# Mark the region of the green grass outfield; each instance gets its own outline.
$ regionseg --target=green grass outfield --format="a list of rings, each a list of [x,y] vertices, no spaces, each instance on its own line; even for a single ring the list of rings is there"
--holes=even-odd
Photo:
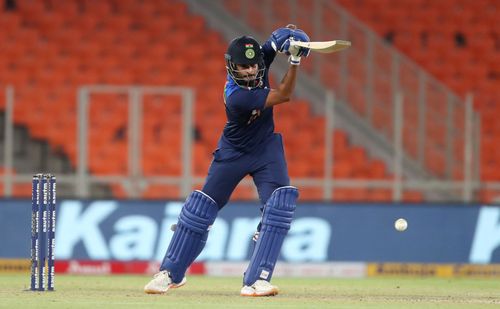
[[[90,276],[56,275],[56,292],[36,292],[24,291],[29,285],[29,274],[0,274],[0,308],[24,309],[29,308],[201,308],[369,308],[500,308],[500,279],[473,279],[469,278],[457,279],[391,277],[360,279],[347,279],[275,278],[272,282],[280,287],[280,294],[274,297],[256,298],[239,296],[241,278],[229,278],[198,276],[189,276],[187,284],[183,288],[171,290],[165,295],[148,295],[143,293],[142,288],[149,280],[150,276]]]

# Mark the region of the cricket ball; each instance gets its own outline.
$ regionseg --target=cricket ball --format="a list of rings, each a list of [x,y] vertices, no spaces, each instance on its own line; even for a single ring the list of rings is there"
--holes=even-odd
[[[400,218],[395,221],[394,226],[396,230],[401,232],[406,230],[408,226],[408,224],[406,220],[402,218]]]

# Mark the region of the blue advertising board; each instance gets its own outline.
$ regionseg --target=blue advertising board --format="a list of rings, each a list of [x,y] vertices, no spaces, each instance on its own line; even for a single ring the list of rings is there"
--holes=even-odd
[[[500,207],[490,207],[475,205],[431,204],[394,204],[300,203],[297,209],[292,227],[283,245],[280,259],[290,262],[319,262],[342,261],[447,263],[475,263],[479,264],[500,263]],[[121,260],[161,260],[173,233],[169,228],[174,224],[182,206],[182,202],[168,201],[62,200],[58,203],[56,229],[56,259]],[[220,213],[210,233],[207,244],[197,261],[244,261],[250,258],[252,245],[251,238],[260,219],[258,203],[233,203],[227,205]],[[30,200],[0,200],[0,258],[28,258],[30,243]],[[394,230],[394,221],[398,218],[405,218],[410,225],[404,233]]]

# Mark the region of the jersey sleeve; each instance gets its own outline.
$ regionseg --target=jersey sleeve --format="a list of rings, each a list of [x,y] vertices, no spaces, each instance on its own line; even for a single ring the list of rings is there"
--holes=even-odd
[[[276,55],[276,51],[272,48],[271,41],[269,38],[262,46],[262,51],[264,55],[264,61],[267,68],[269,68],[273,61]]]
[[[250,114],[255,110],[260,111],[264,109],[266,100],[269,93],[271,89],[265,88],[256,88],[252,89],[239,89],[233,93],[228,97],[227,96],[226,105],[230,112],[240,117]]]

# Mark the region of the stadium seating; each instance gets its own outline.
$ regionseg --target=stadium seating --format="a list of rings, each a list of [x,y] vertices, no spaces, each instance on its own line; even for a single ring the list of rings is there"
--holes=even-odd
[[[0,12],[0,34],[3,43],[0,52],[0,84],[13,84],[16,90],[15,124],[27,126],[33,138],[45,140],[55,147],[61,147],[76,168],[76,91],[79,86],[88,84],[149,85],[187,86],[196,89],[195,123],[198,135],[194,149],[193,170],[196,176],[204,177],[211,160],[211,152],[214,148],[225,120],[222,98],[222,89],[225,78],[223,55],[227,43],[216,31],[208,30],[202,17],[191,14],[184,3],[175,1],[108,0],[104,1],[53,1],[17,0],[17,10]],[[116,94],[91,94],[89,165],[91,173],[97,175],[124,174],[128,173],[127,147],[128,96]],[[144,96],[142,163],[143,174],[148,176],[161,175],[179,176],[181,172],[180,135],[181,104],[179,96]],[[285,132],[285,147],[291,177],[322,177],[324,156],[324,118],[310,113],[308,101],[297,100],[276,108],[276,124],[278,132]],[[334,147],[335,162],[332,172],[336,177],[362,179],[390,179],[390,175],[382,162],[371,158],[362,147],[351,145],[345,132],[336,129]],[[391,191],[378,189],[349,189],[337,188],[333,191],[335,200],[391,200]],[[155,184],[144,189],[142,198],[178,198],[179,190],[176,186]],[[303,188],[301,198],[307,200],[322,199],[322,188]],[[249,199],[255,196],[255,189],[238,188],[232,199]],[[111,186],[116,198],[125,198],[127,193],[125,188],[118,184]],[[406,192],[406,200],[420,200],[423,196],[417,192]],[[304,67],[310,69],[311,62]]]
[[[494,137],[500,134],[497,117],[500,111],[499,99],[500,95],[499,78],[500,59],[498,55],[500,50],[498,28],[498,19],[499,1],[493,0],[461,1],[457,0],[437,1],[415,0],[409,1],[387,0],[362,0],[358,1],[338,0],[336,1],[371,27],[382,37],[387,38],[391,32],[393,45],[402,51],[460,95],[464,96],[468,93],[473,93],[475,109],[480,112],[482,121],[481,170],[481,181],[499,181],[500,156],[495,150],[499,142]],[[492,194],[483,194],[484,197]]]
[[[499,181],[500,174],[496,172],[500,166],[500,157],[496,155],[493,136],[499,135],[494,115],[498,114],[498,99],[500,92],[498,85],[498,69],[500,65],[498,54],[499,46],[497,26],[499,1],[491,0],[469,1],[454,0],[438,1],[416,0],[405,1],[393,0],[339,0],[335,1],[347,9],[350,13],[364,22],[380,36],[413,59],[435,77],[464,98],[467,93],[473,93],[475,109],[482,115],[482,132],[481,154],[489,152],[490,161],[481,160],[481,181]],[[287,23],[291,18],[305,30],[314,30],[314,21],[318,18],[303,18],[312,16],[316,13],[313,1],[294,1],[297,10],[294,14],[276,2],[270,2],[280,7],[265,7],[269,2],[262,0],[255,0],[248,9],[258,10],[263,7],[279,24]],[[354,55],[349,61],[348,101],[351,106],[362,115],[366,112],[363,94],[349,83],[364,78],[361,57],[364,55]],[[426,167],[438,177],[442,177],[450,172],[444,169],[443,160],[443,153],[430,149],[426,155]],[[321,16],[320,24],[331,33],[340,33],[338,11],[325,9],[320,12]],[[334,67],[339,67],[333,60],[323,64],[321,80],[333,89],[338,89],[339,82],[335,80]],[[442,146],[444,131],[431,124],[428,137],[434,148]],[[365,50],[366,40],[354,29],[349,28],[348,36],[356,45],[356,50],[351,50],[351,54]],[[379,114],[375,113],[373,123],[377,129],[381,129],[388,124],[387,114],[384,112]],[[389,53],[375,53],[375,62],[382,68],[391,66],[390,57],[379,58]],[[405,150],[415,156],[417,148],[408,141],[412,141],[411,132],[405,132]],[[241,2],[224,1],[226,8],[235,14],[242,12]],[[414,85],[419,81],[411,80],[412,74],[406,74],[403,70],[400,75],[400,85]],[[381,98],[388,97],[383,88],[388,85],[379,84],[375,94]],[[246,21],[255,27],[263,26],[259,19],[247,18]],[[444,102],[443,92],[428,93],[436,100]],[[460,159],[462,151],[458,148],[463,141],[455,142],[455,158]],[[463,173],[453,166],[453,179],[460,179]],[[410,95],[404,100],[412,100]],[[441,107],[432,106],[435,110]],[[321,2],[327,7],[327,2]]]

